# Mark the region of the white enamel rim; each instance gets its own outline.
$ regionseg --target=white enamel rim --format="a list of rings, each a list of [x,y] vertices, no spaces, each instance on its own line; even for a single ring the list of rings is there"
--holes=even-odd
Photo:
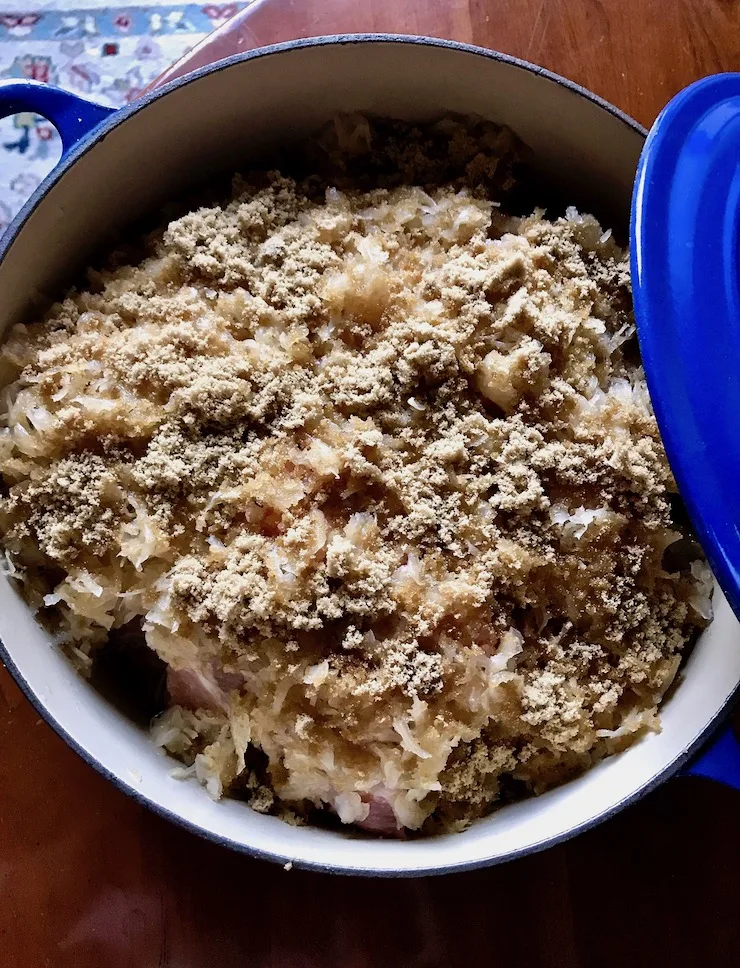
[[[221,844],[280,863],[334,872],[382,876],[410,876],[476,868],[525,855],[566,839],[608,817],[677,771],[702,743],[726,712],[740,681],[739,627],[719,589],[714,595],[715,620],[699,641],[682,672],[682,684],[663,707],[663,732],[645,738],[620,756],[603,761],[582,777],[544,795],[505,807],[463,833],[407,842],[380,841],[344,833],[289,826],[234,801],[212,802],[198,784],[174,780],[168,773],[173,763],[154,750],[145,734],[126,720],[82,681],[44,633],[7,579],[0,581],[0,656],[38,712],[85,760],[134,799],[188,829]],[[320,70],[319,56],[341,62],[347,49],[367,65],[399,65],[415,58],[422,64],[436,61],[468,73],[473,69],[465,58],[475,58],[475,68],[508,83],[530,84],[562,106],[567,99],[575,115],[584,111],[597,122],[602,113],[623,126],[625,139],[646,134],[634,121],[594,95],[542,69],[495,52],[439,40],[384,35],[315,38],[252,51],[213,65],[163,87],[102,124],[92,138],[84,139],[49,176],[13,224],[0,249],[0,291],[4,304],[27,304],[37,278],[49,279],[52,268],[70,259],[68,237],[78,224],[97,217],[95,206],[81,210],[71,229],[58,199],[74,199],[74,181],[95,177],[115,149],[125,150],[123,127],[149,111],[167,121],[162,105],[168,97],[197,101],[195,85],[209,84],[214,76],[230,70],[264,77],[271,72],[276,81],[291,69],[291,56]],[[583,134],[583,151],[599,151],[595,135]],[[102,208],[120,203],[94,195]],[[532,117],[537,112],[530,93],[527,108]],[[40,249],[40,238],[54,243]]]

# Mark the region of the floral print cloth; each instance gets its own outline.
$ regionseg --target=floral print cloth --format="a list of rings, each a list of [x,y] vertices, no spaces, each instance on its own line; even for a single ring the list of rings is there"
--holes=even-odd
[[[52,0],[30,9],[4,13],[7,4],[0,0],[0,77],[33,79],[55,84],[111,106],[120,106],[130,101],[172,62],[249,3],[176,3],[138,0],[119,6],[97,6],[93,0]],[[61,155],[61,142],[54,128],[42,118],[29,112],[0,121],[0,234]]]

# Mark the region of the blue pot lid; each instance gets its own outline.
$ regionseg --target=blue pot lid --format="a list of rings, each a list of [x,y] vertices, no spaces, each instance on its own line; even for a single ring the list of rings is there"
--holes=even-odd
[[[740,246],[740,74],[723,74],[705,78],[681,92],[664,109],[649,134],[639,163],[633,198],[631,232],[631,262],[638,335],[649,389],[665,446],[678,486],[713,570],[736,614],[740,617]]]

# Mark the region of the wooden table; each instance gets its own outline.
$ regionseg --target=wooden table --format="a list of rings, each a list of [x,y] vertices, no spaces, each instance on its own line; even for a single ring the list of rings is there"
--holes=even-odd
[[[357,968],[475,968],[479,966],[586,968],[740,965],[740,801],[738,794],[696,779],[675,779],[614,819],[567,844],[505,866],[469,874],[412,881],[364,881],[285,870],[227,852],[173,827],[128,800],[70,752],[40,719],[0,667],[0,967],[5,968]],[[177,70],[257,45],[302,36],[354,31],[422,33],[490,46],[542,64],[598,92],[648,126],[673,93],[704,74],[740,68],[740,2],[736,0],[264,0],[196,51]]]

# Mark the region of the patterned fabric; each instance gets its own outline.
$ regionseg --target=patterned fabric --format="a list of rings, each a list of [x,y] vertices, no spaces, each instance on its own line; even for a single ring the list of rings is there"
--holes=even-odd
[[[0,0],[0,77],[33,79],[55,84],[111,106],[121,106],[131,100],[176,59],[245,6],[248,2],[197,4],[135,0],[119,7],[98,7],[93,0],[52,0],[27,12],[2,12],[6,4]],[[0,121],[0,234],[44,176],[49,172],[61,154],[61,142],[54,128],[41,117],[28,113]]]

